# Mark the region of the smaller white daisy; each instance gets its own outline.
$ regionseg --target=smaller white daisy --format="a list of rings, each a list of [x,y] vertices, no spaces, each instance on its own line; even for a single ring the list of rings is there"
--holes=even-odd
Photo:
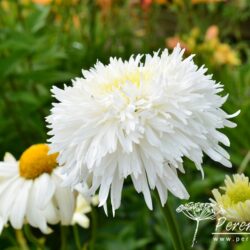
[[[63,225],[69,225],[71,222],[75,207],[75,195],[70,188],[65,187],[61,187],[62,180],[59,174],[56,160],[57,154],[48,155],[49,147],[45,144],[36,144],[27,149],[21,156],[19,162],[9,153],[5,153],[4,161],[0,163],[0,232],[2,232],[3,226],[9,222],[14,229],[21,229],[23,224],[27,223],[36,228],[39,228],[42,232],[46,234],[52,231],[48,226],[47,223],[52,224],[60,223]]]
[[[82,227],[85,228],[89,228],[90,222],[89,218],[85,215],[90,212],[91,212],[91,201],[89,201],[85,198],[79,193],[76,200],[76,208],[73,216],[72,223],[70,224],[74,225],[77,224]]]

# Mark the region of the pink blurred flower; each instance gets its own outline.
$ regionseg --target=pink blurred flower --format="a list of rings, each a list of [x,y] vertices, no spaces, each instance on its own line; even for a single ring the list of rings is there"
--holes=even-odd
[[[219,29],[217,25],[213,25],[209,27],[206,32],[205,36],[205,40],[211,40],[217,38],[219,34]]]
[[[175,48],[178,43],[179,43],[181,48],[185,48],[186,51],[189,51],[187,44],[180,39],[179,36],[172,36],[174,37],[170,37],[166,39],[166,46],[171,49]]]
[[[146,10],[152,5],[153,1],[154,0],[141,0],[140,2],[142,9]]]

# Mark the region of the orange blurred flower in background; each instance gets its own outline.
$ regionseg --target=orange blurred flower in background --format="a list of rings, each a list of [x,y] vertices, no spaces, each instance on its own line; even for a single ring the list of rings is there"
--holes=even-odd
[[[31,3],[43,5],[48,5],[52,3],[53,2],[57,4],[61,3],[61,0],[21,0],[21,3],[24,4],[29,4]]]
[[[192,0],[192,4],[204,4],[213,3],[224,2],[227,0]]]
[[[181,49],[182,48],[185,48],[186,51],[189,51],[189,49],[186,43],[181,40],[179,36],[174,36],[172,37],[171,37],[167,39],[166,40],[166,46],[171,49],[174,49],[178,43],[179,44],[180,44]]]
[[[171,49],[172,49],[179,43],[181,47],[181,48],[185,48],[185,49],[188,53],[192,53],[193,52],[196,45],[196,40],[198,37],[200,32],[198,28],[193,28],[188,36],[183,36],[183,38],[179,38],[181,37],[177,35],[172,37],[167,38],[165,42],[166,42],[166,46]]]
[[[47,5],[51,3],[53,1],[51,0],[32,0],[31,2],[38,4],[45,5]],[[56,0],[57,3],[59,1],[60,3],[60,0]]]
[[[97,0],[97,4],[103,9],[110,9],[112,5],[113,0]]]
[[[166,4],[168,1],[169,0],[140,0],[140,4],[142,8],[142,9],[147,10],[153,3],[157,4],[162,5]]]
[[[21,3],[26,4],[32,3],[42,5],[57,4],[73,5],[77,4],[78,2],[79,4],[79,0],[73,0],[69,1],[61,0],[21,0]]]
[[[167,0],[155,0],[155,3],[162,5],[163,4],[165,4],[169,1]]]
[[[113,0],[96,0],[96,4],[100,7],[101,11],[101,15],[103,20],[105,20],[105,19],[109,14],[111,10],[113,4]]]
[[[73,15],[72,18],[73,24],[76,29],[79,29],[80,27],[80,19],[78,15]]]

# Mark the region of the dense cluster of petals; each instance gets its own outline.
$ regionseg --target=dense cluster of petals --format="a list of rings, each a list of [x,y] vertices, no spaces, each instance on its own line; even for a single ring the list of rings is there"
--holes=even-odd
[[[125,178],[130,177],[137,192],[142,192],[148,207],[152,210],[152,203],[150,191],[157,188],[162,204],[166,203],[168,190],[176,196],[182,199],[189,198],[188,193],[178,177],[178,171],[184,173],[183,158],[185,157],[193,161],[198,170],[202,171],[203,154],[207,154],[210,158],[230,168],[229,155],[221,145],[229,146],[229,139],[219,130],[225,127],[232,127],[236,125],[227,119],[237,115],[228,115],[221,107],[228,97],[219,95],[223,90],[223,86],[213,80],[211,75],[206,75],[206,68],[194,65],[193,56],[183,59],[184,50],[177,46],[170,55],[167,49],[153,54],[131,56],[127,62],[121,59],[111,58],[108,66],[98,62],[89,71],[83,70],[83,77],[74,79],[71,86],[66,86],[62,89],[53,86],[52,92],[57,101],[52,105],[51,114],[47,118],[49,129],[51,152],[59,152],[58,163],[62,166],[65,177],[65,184],[73,187],[80,183],[89,185],[88,194],[93,195],[99,190],[99,205],[106,207],[107,198],[110,195],[113,212],[120,206],[122,190]]]

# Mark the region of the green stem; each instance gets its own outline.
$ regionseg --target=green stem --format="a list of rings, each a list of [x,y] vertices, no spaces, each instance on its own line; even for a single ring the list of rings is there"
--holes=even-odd
[[[239,169],[238,168],[238,173],[244,173],[245,170],[248,165],[248,164],[250,160],[250,151],[248,151],[248,152],[241,163]]]
[[[88,243],[84,244],[82,250],[88,250],[88,246],[87,248],[88,244],[86,244]]]
[[[67,243],[66,245],[67,239],[67,227],[65,226],[61,226],[61,245],[60,249],[62,250],[66,250],[67,248]]]
[[[212,239],[209,249],[210,250],[215,250],[215,249],[217,245],[217,241],[216,241]]]
[[[194,246],[196,239],[198,231],[199,226],[199,222],[201,221],[197,220],[196,221],[196,226],[194,234],[192,244],[192,248]]]
[[[78,229],[77,225],[73,225],[73,233],[77,249],[80,250],[82,249],[80,240],[79,236]]]
[[[90,250],[94,250],[95,248],[96,235],[97,229],[97,215],[94,207],[92,207],[91,213],[92,223],[91,227],[92,231],[91,236],[90,246],[89,248]]]
[[[180,232],[176,218],[170,207],[169,202],[169,200],[163,208],[158,198],[159,204],[159,208],[160,206],[163,216],[164,214],[165,221],[168,227],[172,240],[173,245],[175,250],[185,250],[184,245]]]
[[[22,230],[15,230],[16,236],[16,238],[19,244],[21,249],[24,250],[29,250],[29,248],[27,244],[27,242],[23,234]]]
[[[215,250],[219,241],[220,240],[214,240],[213,237],[209,247],[209,250]],[[217,233],[221,232],[221,227],[217,232],[216,230]]]
[[[34,236],[29,225],[25,225],[24,227],[24,231],[25,235],[29,241],[35,245],[36,245],[37,249],[38,250],[42,250],[46,248],[44,246],[45,242],[45,238],[41,238],[39,239]]]
[[[95,44],[95,37],[96,33],[95,35],[96,29],[96,14],[97,8],[96,10],[96,5],[95,1],[91,0],[88,1],[89,8],[89,12],[90,16],[89,15],[90,20],[89,21],[89,36],[90,40],[89,41],[91,45]]]

